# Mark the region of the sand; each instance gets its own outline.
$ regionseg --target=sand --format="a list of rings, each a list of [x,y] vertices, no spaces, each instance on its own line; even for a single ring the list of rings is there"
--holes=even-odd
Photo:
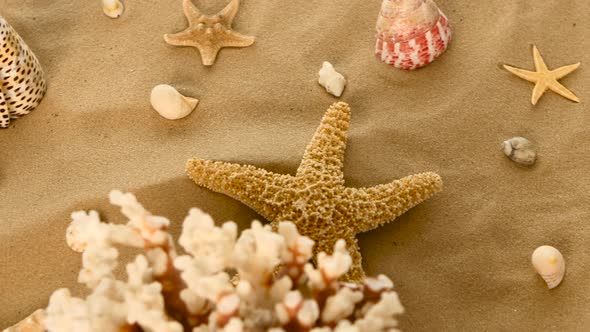
[[[340,100],[350,103],[353,112],[345,164],[346,181],[349,186],[370,186],[421,171],[437,171],[445,180],[445,191],[389,224],[359,237],[366,271],[371,274],[385,273],[392,278],[407,312],[401,318],[401,327],[406,331],[507,330],[580,330],[590,327],[588,268],[590,264],[590,215],[589,130],[590,76],[585,66],[590,65],[590,25],[586,0],[554,1],[437,1],[454,25],[454,39],[449,50],[433,64],[411,73],[387,67],[373,58],[374,24],[381,1],[308,0],[304,1],[244,1],[234,25],[238,31],[258,37],[252,48],[223,50],[213,68],[203,67],[196,49],[167,46],[161,35],[185,29],[181,1],[127,0],[124,17],[114,20],[102,15],[99,1],[70,1],[0,0],[0,11],[35,51],[45,69],[50,89],[38,109],[0,132],[0,199],[0,327],[11,325],[46,304],[53,289],[71,287],[79,295],[84,290],[75,283],[81,257],[66,246],[64,235],[72,210],[97,209],[108,220],[123,222],[116,208],[108,206],[107,193],[114,188],[134,192],[150,211],[173,219],[172,233],[178,236],[183,216],[195,205],[212,214],[217,221],[235,220],[243,227],[258,215],[239,202],[194,185],[184,174],[184,162],[192,157],[247,163],[279,172],[294,173],[307,144],[327,107],[336,100],[317,84],[317,73],[323,61],[330,61],[350,81]],[[499,68],[501,62],[532,70],[531,46],[536,43],[550,68],[582,61],[582,67],[561,81],[582,99],[576,104],[548,92],[535,108],[530,103],[532,85]],[[184,94],[201,99],[198,109],[186,119],[171,121],[161,118],[148,104],[151,87],[163,83],[174,85]],[[567,262],[567,274],[561,286],[549,292],[530,264],[530,253],[544,243],[560,248]],[[539,161],[533,169],[520,169],[500,152],[501,141],[521,134],[539,145]],[[226,1],[194,0],[205,11],[218,11]]]

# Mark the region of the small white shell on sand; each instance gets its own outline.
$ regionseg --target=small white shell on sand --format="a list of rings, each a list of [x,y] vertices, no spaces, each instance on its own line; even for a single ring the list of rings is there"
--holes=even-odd
[[[176,89],[171,86],[162,84],[163,85],[158,85],[152,89],[150,101],[153,108],[163,117],[167,119],[174,120],[185,117],[191,113],[198,104],[199,100],[194,98],[186,97],[179,93]]]
[[[103,11],[106,16],[113,18],[117,18],[121,16],[124,10],[124,6],[120,0],[102,0],[103,6]]]
[[[346,80],[343,75],[335,71],[334,67],[331,63],[324,61],[322,67],[319,72],[319,78],[318,82],[325,88],[328,93],[332,94],[337,97],[341,96],[343,91],[346,84]]]
[[[532,166],[536,161],[536,150],[534,146],[530,141],[525,138],[521,137],[515,137],[510,139],[503,142],[502,147],[504,153],[508,157],[513,161],[519,164],[527,166]]]
[[[556,248],[545,245],[537,248],[532,255],[531,260],[534,267],[539,274],[545,281],[549,289],[557,287],[563,279],[565,272],[565,261],[561,253]]]

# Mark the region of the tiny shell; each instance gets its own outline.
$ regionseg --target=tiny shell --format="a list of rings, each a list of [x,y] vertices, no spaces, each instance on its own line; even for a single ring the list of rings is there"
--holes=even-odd
[[[326,61],[324,61],[322,67],[319,72],[319,78],[318,82],[325,88],[328,93],[332,94],[337,97],[341,96],[346,84],[346,80],[342,74],[336,72],[332,64]]]
[[[534,145],[530,141],[525,138],[521,137],[515,137],[508,140],[504,141],[502,145],[502,149],[506,156],[516,163],[526,166],[532,166],[536,161],[536,150]]]
[[[419,68],[428,64],[438,57],[446,50],[451,39],[451,30],[447,18],[444,14],[432,0],[383,0],[376,27],[377,38],[375,52],[378,59],[392,66],[407,70]]]
[[[150,101],[153,108],[164,118],[172,120],[180,119],[190,114],[196,107],[199,101],[198,99],[182,96],[176,89],[171,86],[162,84],[163,85],[158,85],[152,89]]]
[[[539,274],[545,281],[549,289],[557,287],[563,279],[565,272],[565,261],[561,253],[556,248],[545,245],[537,248],[532,255],[531,260],[534,267]]]
[[[111,18],[117,18],[121,16],[124,10],[124,6],[120,0],[102,0],[103,4],[103,10],[104,14]]]

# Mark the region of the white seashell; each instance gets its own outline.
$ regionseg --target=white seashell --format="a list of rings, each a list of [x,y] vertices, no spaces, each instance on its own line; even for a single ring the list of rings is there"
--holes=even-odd
[[[199,100],[194,98],[186,97],[179,93],[176,89],[171,86],[162,84],[163,85],[158,85],[152,89],[150,101],[153,108],[163,117],[167,119],[174,120],[185,117],[191,113],[198,104]]]
[[[536,161],[536,150],[534,145],[530,141],[525,138],[521,137],[515,137],[510,139],[503,142],[502,147],[504,153],[513,161],[519,164],[527,166],[532,166]]]
[[[102,0],[103,6],[103,11],[106,16],[113,18],[117,18],[121,16],[124,10],[124,6],[120,0]]]
[[[392,66],[407,70],[419,68],[428,64],[438,57],[446,50],[451,39],[451,29],[447,18],[432,0],[383,0],[376,27],[376,34],[377,40],[375,48],[375,52],[378,59]]]
[[[37,58],[16,31],[0,15],[0,128],[5,128],[9,126],[11,119],[15,119],[28,113],[38,106],[46,91],[46,84],[41,66]]]
[[[531,259],[533,265],[536,270],[546,282],[549,289],[557,287],[563,279],[565,272],[565,261],[561,253],[556,248],[545,245],[537,248],[533,253]]]
[[[331,63],[324,61],[322,67],[319,72],[319,78],[318,82],[325,88],[328,93],[332,94],[337,97],[341,96],[343,91],[346,84],[346,80],[343,75],[335,71],[334,67]]]

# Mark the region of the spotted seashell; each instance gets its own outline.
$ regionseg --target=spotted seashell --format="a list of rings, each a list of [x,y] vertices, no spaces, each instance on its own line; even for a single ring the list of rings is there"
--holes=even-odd
[[[46,89],[46,85],[43,72],[39,62],[33,53],[14,29],[8,24],[4,18],[0,16],[0,128],[4,128],[8,127],[11,118],[13,119],[29,113],[39,104],[45,93]]]
[[[533,253],[531,259],[534,268],[545,281],[549,289],[557,287],[561,282],[565,274],[565,261],[561,253],[556,248],[545,245],[537,248]]]
[[[395,67],[408,70],[419,68],[428,64],[438,57],[446,50],[451,39],[451,30],[447,18],[432,0],[383,0],[376,27],[377,37],[375,50],[377,58],[386,63]]]
[[[531,166],[535,164],[536,160],[536,149],[534,145],[527,139],[522,137],[515,137],[508,140],[504,141],[502,145],[502,149],[506,156],[516,163],[526,166]]]

